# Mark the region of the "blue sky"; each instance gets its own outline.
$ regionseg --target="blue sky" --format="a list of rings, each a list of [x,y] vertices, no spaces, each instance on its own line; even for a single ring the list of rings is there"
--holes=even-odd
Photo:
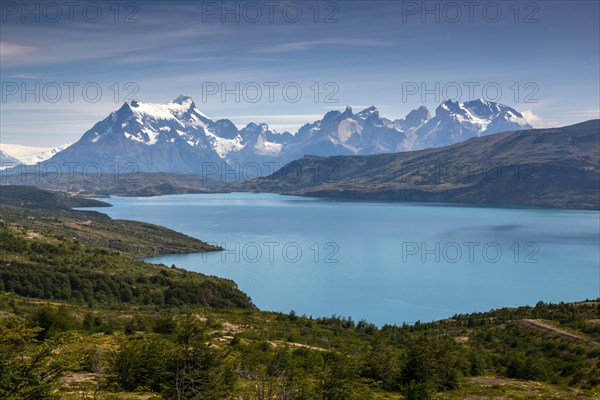
[[[432,113],[444,95],[463,101],[481,97],[507,104],[525,113],[535,127],[562,125],[600,117],[600,2],[592,1],[474,2],[471,10],[462,2],[425,2],[399,1],[320,1],[316,16],[314,1],[283,2],[270,7],[264,2],[136,1],[119,3],[119,14],[115,16],[114,1],[97,2],[73,8],[60,7],[60,12],[44,3],[2,2],[0,25],[0,79],[2,83],[0,126],[1,142],[43,146],[51,146],[78,139],[87,129],[114,110],[135,90],[134,98],[147,102],[168,102],[182,92],[193,96],[199,109],[212,118],[229,118],[240,127],[251,121],[267,123],[276,129],[294,131],[304,123],[319,119],[326,111],[352,106],[356,111],[374,104],[387,118],[400,118],[416,107],[426,105]],[[232,92],[222,99],[223,86]],[[102,96],[96,96],[96,87],[102,88]],[[33,92],[23,98],[23,88]],[[69,87],[73,87],[73,98],[69,100]],[[430,89],[424,98],[422,88]]]

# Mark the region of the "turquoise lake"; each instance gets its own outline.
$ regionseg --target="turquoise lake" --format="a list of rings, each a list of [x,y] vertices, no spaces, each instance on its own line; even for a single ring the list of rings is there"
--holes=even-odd
[[[509,306],[534,305],[539,301],[553,302],[581,300],[600,297],[600,212],[590,211],[483,207],[430,204],[348,202],[266,194],[232,193],[178,195],[147,198],[103,198],[115,207],[95,209],[114,218],[144,221],[168,227],[225,248],[225,252],[206,254],[166,255],[149,261],[232,279],[264,310],[290,312],[318,317],[335,315],[350,316],[356,321],[365,319],[378,325],[410,323],[447,318],[456,313],[465,313]]]

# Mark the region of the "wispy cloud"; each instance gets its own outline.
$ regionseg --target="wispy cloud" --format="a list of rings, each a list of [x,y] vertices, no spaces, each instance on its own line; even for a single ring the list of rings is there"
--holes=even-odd
[[[526,110],[521,112],[521,113],[526,121],[528,123],[534,127],[541,127],[542,123],[542,121],[541,117],[536,114],[531,110]]]
[[[234,118],[243,119],[255,119],[262,122],[263,121],[268,121],[266,120],[277,121],[302,120],[307,121],[320,118],[323,116],[320,114],[269,114],[265,115],[240,115],[234,116]]]
[[[28,73],[14,73],[9,75],[10,78],[17,79],[41,79],[45,77],[46,76],[42,74]]]
[[[255,53],[281,53],[305,50],[316,47],[327,46],[343,46],[376,47],[387,46],[391,43],[384,41],[365,39],[323,39],[319,40],[301,41],[284,43],[271,46],[262,49],[254,50]]]
[[[531,110],[526,110],[521,112],[521,113],[526,121],[528,123],[535,128],[548,128],[557,127],[565,124],[555,120],[546,120],[541,117],[535,113]]]
[[[583,117],[596,118],[600,119],[600,109],[581,109],[583,110],[579,110],[565,111],[564,114],[577,117]]]
[[[22,45],[14,43],[0,42],[0,56],[3,60],[8,61],[21,58],[21,57],[26,56],[28,57],[35,49],[35,47],[26,45]]]
[[[267,123],[271,129],[280,132],[288,131],[294,133],[302,126],[308,123],[321,119],[324,116],[320,114],[270,114],[264,115],[251,115],[223,116],[223,118],[227,118],[234,122],[235,125],[239,127],[245,127],[249,122],[260,123]]]

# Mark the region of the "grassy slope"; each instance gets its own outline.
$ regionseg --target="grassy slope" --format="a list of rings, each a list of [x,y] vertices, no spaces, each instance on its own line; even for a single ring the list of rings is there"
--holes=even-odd
[[[56,236],[73,237],[83,242],[95,244],[139,257],[173,253],[184,253],[217,251],[222,248],[210,245],[202,241],[163,227],[142,222],[122,220],[112,220],[103,213],[72,210],[72,207],[95,207],[110,206],[109,204],[91,199],[72,197],[62,193],[45,191],[33,187],[19,186],[0,186],[0,219],[31,232],[46,233]]]

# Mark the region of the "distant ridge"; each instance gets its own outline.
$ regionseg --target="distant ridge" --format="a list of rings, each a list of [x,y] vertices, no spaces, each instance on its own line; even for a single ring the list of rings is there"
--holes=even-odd
[[[363,156],[320,157],[310,156],[292,162],[270,176],[237,184],[234,190],[267,192],[322,197],[395,201],[461,203],[534,206],[600,210],[600,120],[591,120],[562,128],[534,129],[500,133],[471,139],[464,142],[440,148],[398,153]]]

